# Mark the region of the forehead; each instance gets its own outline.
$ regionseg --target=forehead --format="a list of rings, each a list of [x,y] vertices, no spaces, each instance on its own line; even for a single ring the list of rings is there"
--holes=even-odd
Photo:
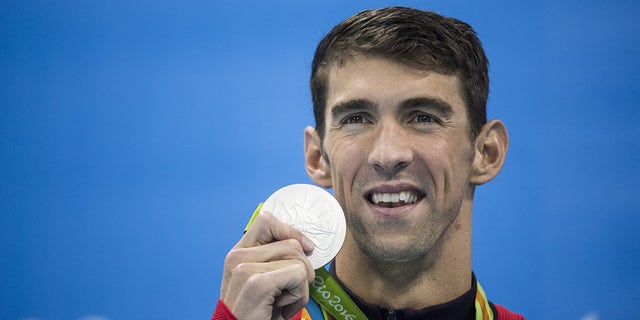
[[[447,75],[431,71],[423,71],[388,59],[372,57],[357,57],[346,61],[342,64],[330,66],[327,72],[327,92],[326,100],[327,112],[334,106],[347,101],[357,99],[366,99],[383,106],[392,105],[397,105],[408,99],[423,97],[435,98],[447,103],[457,112],[466,113],[465,105],[462,98],[459,78],[454,75]]]

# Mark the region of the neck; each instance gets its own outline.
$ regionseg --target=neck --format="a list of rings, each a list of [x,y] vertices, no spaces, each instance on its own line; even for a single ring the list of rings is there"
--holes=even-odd
[[[349,233],[340,254],[336,258],[336,273],[343,283],[356,294],[367,302],[397,309],[408,308],[419,309],[451,301],[459,297],[471,289],[471,209],[469,205],[468,210],[461,210],[460,214],[425,257],[415,260],[392,263],[373,260],[361,251]]]

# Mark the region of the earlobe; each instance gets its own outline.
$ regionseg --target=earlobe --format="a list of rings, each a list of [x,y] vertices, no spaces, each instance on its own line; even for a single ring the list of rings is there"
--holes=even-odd
[[[318,185],[327,188],[333,187],[332,185],[330,169],[323,156],[322,149],[321,140],[315,128],[311,127],[307,127],[304,131],[305,164],[306,170],[310,178]]]
[[[475,143],[475,154],[472,166],[472,173],[470,178],[470,182],[476,185],[481,185],[495,178],[502,168],[507,154],[509,139],[506,127],[500,120],[492,120],[483,126],[481,131],[476,138]]]

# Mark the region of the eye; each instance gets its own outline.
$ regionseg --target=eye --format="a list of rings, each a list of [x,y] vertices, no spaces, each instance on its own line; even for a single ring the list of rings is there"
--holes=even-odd
[[[358,124],[367,123],[371,122],[369,121],[361,114],[352,114],[354,115],[350,115],[344,118],[342,122],[344,124]]]
[[[411,120],[411,122],[420,123],[438,123],[439,121],[434,117],[428,114],[422,113],[421,113],[414,115],[414,116]]]

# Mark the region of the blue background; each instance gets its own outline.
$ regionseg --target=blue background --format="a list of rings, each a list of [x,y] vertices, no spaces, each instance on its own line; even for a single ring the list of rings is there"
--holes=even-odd
[[[399,4],[434,10],[470,22],[479,33],[491,61],[490,117],[505,120],[512,140],[506,165],[498,178],[477,190],[474,214],[474,269],[491,299],[533,319],[640,319],[637,309],[640,277],[640,212],[638,208],[640,149],[640,2],[636,1],[393,1],[350,2],[342,1],[4,1],[0,2],[0,319],[209,319],[217,298],[224,254],[235,244],[254,206],[282,185],[308,181],[303,166],[302,129],[313,124],[308,83],[312,55],[318,41],[333,25],[361,9]]]

